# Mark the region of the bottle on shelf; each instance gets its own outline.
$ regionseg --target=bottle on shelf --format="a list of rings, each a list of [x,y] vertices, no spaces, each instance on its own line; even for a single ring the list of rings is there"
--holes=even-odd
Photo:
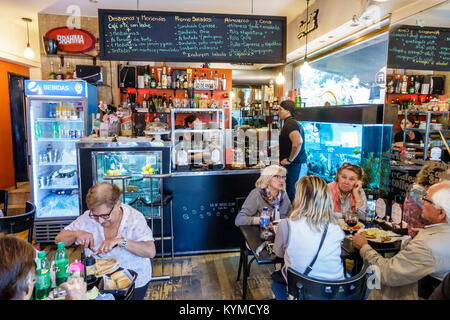
[[[181,88],[181,84],[180,77],[178,74],[176,77],[176,82],[175,87],[176,89],[180,89]]]
[[[149,95],[147,106],[148,106],[149,112],[156,112],[155,104],[154,104],[153,100],[152,95]]]
[[[94,135],[99,136],[100,124],[100,113],[97,113],[96,116],[95,120],[93,122],[93,134],[96,134]]]
[[[162,85],[161,79],[162,77],[161,71],[163,70],[161,68],[157,68],[158,77],[157,82],[157,88],[160,89],[161,89]]]
[[[65,70],[66,72],[64,76],[64,79],[73,79],[73,75],[70,65],[69,61],[68,63],[67,61]]]
[[[411,76],[410,82],[408,90],[409,95],[410,94],[414,94],[415,92],[415,80],[414,76]]]
[[[220,90],[219,83],[219,79],[218,72],[216,69],[214,79],[214,89],[216,90]]]
[[[189,103],[190,105],[189,99],[186,91],[184,96],[183,103],[183,108],[189,108]]]
[[[163,67],[162,69],[161,84],[161,88],[163,89],[167,89],[167,82],[166,67]]]
[[[39,121],[35,121],[35,125],[34,127],[35,133],[35,137],[37,138],[41,138],[42,136],[42,132],[41,127]]]
[[[59,125],[57,121],[54,121],[52,125],[52,134],[53,138],[59,138]]]
[[[408,92],[408,85],[407,80],[408,78],[405,74],[403,77],[403,80],[401,84],[401,88],[400,92],[403,94],[407,94]]]
[[[417,74],[415,78],[414,89],[416,94],[419,94],[420,93],[421,83],[421,78],[423,78],[423,76],[419,76]]]
[[[142,105],[141,103],[142,108],[147,108],[147,104],[146,95],[145,93],[143,96]]]
[[[172,81],[171,88],[176,89],[177,87],[177,82],[178,76],[175,76],[175,71],[172,71],[171,80]]]
[[[171,69],[172,68],[168,67],[167,78],[167,88],[172,88],[172,80]]]
[[[68,280],[68,276],[69,258],[67,250],[66,250],[64,242],[59,242],[57,246],[57,250],[55,254],[55,273],[56,287],[65,282]]]
[[[156,78],[155,77],[154,68],[152,68],[150,83],[150,88],[156,88],[157,86]]]
[[[36,260],[36,273],[35,292],[35,296],[36,300],[42,300],[48,297],[51,290],[50,266],[48,259],[46,258],[45,251],[39,251],[38,256]]]
[[[149,67],[148,65],[144,67],[144,75],[143,73],[144,80],[143,78],[144,82],[144,88],[150,88],[150,83],[151,79],[150,81],[149,69],[148,71]]]
[[[226,77],[224,73],[222,76],[221,83],[221,89],[222,91],[226,91],[227,83]]]
[[[172,96],[169,96],[168,105],[169,108],[173,108],[174,105],[173,104]]]
[[[212,90],[216,89],[214,87],[214,82],[215,84],[213,76],[213,72],[211,69],[210,74],[210,80],[209,78],[210,82],[209,89]]]
[[[49,79],[52,80],[56,80],[57,76],[54,70],[54,63],[52,60],[50,63],[50,70],[51,68],[49,75]]]
[[[185,74],[183,81],[183,88],[186,89],[188,88],[188,84],[187,77]]]
[[[58,70],[56,76],[56,80],[64,80],[64,75],[61,68],[61,63],[59,63],[58,66]]]
[[[161,106],[164,108],[166,108],[168,103],[168,101],[166,97],[166,95],[164,92],[161,102]]]

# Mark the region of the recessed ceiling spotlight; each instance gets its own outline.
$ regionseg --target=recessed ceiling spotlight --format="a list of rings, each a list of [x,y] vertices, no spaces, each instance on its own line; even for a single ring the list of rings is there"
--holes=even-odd
[[[98,0],[88,0],[93,3],[98,3]]]

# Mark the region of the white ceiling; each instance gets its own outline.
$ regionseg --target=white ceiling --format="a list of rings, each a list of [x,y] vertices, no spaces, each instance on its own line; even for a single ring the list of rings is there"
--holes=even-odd
[[[98,0],[98,3],[94,3],[89,0],[58,0],[54,1],[47,1],[52,3],[41,9],[40,13],[57,14],[66,14],[67,7],[75,4],[81,7],[81,16],[97,16],[97,8],[112,9],[118,9],[160,11],[187,12],[206,13],[241,14],[269,15],[276,16],[286,16],[288,23],[296,18],[306,7],[306,0]],[[311,0],[310,5],[315,2]],[[20,0],[23,2],[27,2],[26,0]],[[28,2],[37,2],[30,0]]]

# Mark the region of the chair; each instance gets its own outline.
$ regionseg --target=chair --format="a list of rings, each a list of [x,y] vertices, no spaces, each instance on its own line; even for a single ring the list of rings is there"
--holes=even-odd
[[[0,190],[0,204],[3,204],[3,208],[1,208],[0,209],[2,209],[4,216],[8,215],[7,214],[8,202],[8,191],[6,190]]]
[[[33,203],[26,201],[26,213],[20,215],[1,217],[0,220],[0,232],[8,234],[15,234],[29,230],[28,231],[28,242],[32,243],[33,230],[34,226],[35,211],[35,206]]]
[[[329,281],[314,279],[299,273],[290,267],[287,270],[288,294],[289,300],[364,300],[367,287],[367,278],[366,273],[368,266],[367,262],[364,262],[362,268],[358,274],[352,277],[343,280]]]

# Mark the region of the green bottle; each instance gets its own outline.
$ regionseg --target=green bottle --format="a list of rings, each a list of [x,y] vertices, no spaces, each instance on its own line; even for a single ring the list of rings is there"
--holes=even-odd
[[[48,260],[45,255],[45,251],[40,251],[38,254],[38,258],[36,261],[37,266],[36,275],[35,292],[35,296],[36,300],[42,300],[48,297],[51,290],[50,268],[50,264]]]
[[[60,242],[57,246],[57,250],[55,254],[56,281],[56,285],[57,287],[68,280],[68,266],[69,262],[68,253],[66,249],[65,250],[65,246],[64,242]]]

